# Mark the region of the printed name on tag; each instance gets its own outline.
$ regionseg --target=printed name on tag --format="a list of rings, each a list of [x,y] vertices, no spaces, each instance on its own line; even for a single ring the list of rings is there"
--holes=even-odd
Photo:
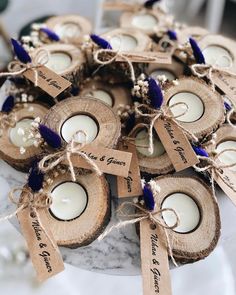
[[[223,168],[222,170],[221,168],[221,173],[219,175],[215,173],[214,176],[214,178],[217,183],[228,197],[229,197],[234,204],[235,206],[236,204],[236,173],[232,171],[228,168]],[[218,159],[218,163],[220,164],[220,162]]]
[[[17,214],[20,224],[23,235],[27,243],[30,256],[35,269],[37,274],[37,278],[40,282],[44,281],[49,278],[64,270],[64,264],[60,252],[56,243],[48,226],[48,222],[45,217],[44,214],[40,214],[40,211],[45,209],[37,209],[37,214],[31,214],[35,212],[30,212],[30,209],[27,207],[21,211]]]
[[[163,295],[172,295],[171,287],[171,283],[169,269],[168,255],[167,251],[166,238],[164,233],[164,229],[159,226],[154,227],[149,220],[142,220],[140,223],[140,235],[141,257],[141,263],[143,283],[143,295],[154,295],[158,294]]]
[[[132,158],[130,166],[129,173],[127,177],[122,177],[118,176],[117,179],[117,187],[118,197],[131,197],[138,196],[142,195],[142,190],[140,172],[137,154],[136,147],[134,144],[127,142],[120,142],[118,149],[125,152],[129,152],[132,153]]]
[[[200,162],[199,161],[193,149],[186,136],[180,128],[173,121],[169,120],[162,120],[161,118],[155,121],[154,127],[174,167],[176,171],[180,171],[190,167]]]
[[[107,173],[114,175],[128,177],[132,157],[132,153],[115,150],[102,147],[86,145],[81,150],[81,152],[85,153],[88,157],[96,163],[98,167],[102,172]],[[79,156],[73,155],[72,160],[73,164],[77,167],[91,169],[91,167],[86,160]]]
[[[212,74],[212,78],[214,82],[226,95],[233,103],[235,107],[236,105],[236,77],[231,76],[230,74],[222,73],[217,71],[213,71]]]
[[[71,82],[70,82],[57,74],[45,66],[41,66],[35,69],[38,73],[38,87],[39,87],[50,95],[54,98],[56,97],[71,85]],[[35,83],[35,73],[33,69],[29,69],[23,73],[24,76],[32,82]]]

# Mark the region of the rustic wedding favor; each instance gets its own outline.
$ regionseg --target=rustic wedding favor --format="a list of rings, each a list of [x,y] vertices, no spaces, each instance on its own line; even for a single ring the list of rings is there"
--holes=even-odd
[[[153,64],[149,64],[149,65],[146,71],[146,74],[154,78],[155,79],[157,79],[158,76],[162,76],[163,75],[170,81],[174,80],[182,76],[184,72],[184,65],[177,61],[173,58],[171,64],[161,65]]]
[[[155,179],[160,187],[160,193],[157,199],[157,203],[162,209],[167,208],[173,209],[179,217],[179,225],[172,230],[168,230],[170,238],[172,242],[172,248],[173,254],[176,259],[185,262],[203,259],[211,253],[217,244],[220,234],[220,228],[221,228],[218,205],[209,187],[201,180],[195,177],[187,177],[168,176]],[[175,218],[172,212],[163,212],[162,215],[165,222],[168,226],[172,226],[175,221]]]
[[[49,18],[46,22],[46,26],[57,34],[60,38],[60,40],[66,43],[73,44],[77,45],[82,43],[82,42],[84,35],[90,34],[92,31],[92,26],[90,22],[85,18],[79,15],[64,15],[60,16],[57,16]]]
[[[9,196],[11,202],[16,205],[16,210],[10,214],[4,213],[0,221],[17,216],[39,281],[43,281],[64,270],[63,260],[58,245],[71,248],[70,253],[95,260],[99,270],[103,253],[108,261],[113,261],[115,255],[103,251],[103,244],[117,254],[127,252],[131,259],[123,259],[126,265],[130,265],[142,272],[144,295],[172,295],[169,268],[169,259],[175,267],[206,258],[215,248],[220,236],[221,222],[216,189],[217,184],[236,206],[236,131],[235,127],[236,85],[236,42],[220,35],[212,35],[202,28],[186,26],[176,22],[164,9],[160,0],[148,0],[141,4],[118,1],[105,3],[104,10],[121,12],[120,27],[109,29],[99,35],[93,34],[90,22],[78,15],[65,15],[50,17],[45,23],[33,24],[29,36],[24,36],[19,40],[11,39],[14,57],[5,72],[1,72],[0,157],[14,168],[28,174],[26,183],[21,187],[12,187]],[[127,242],[131,250],[136,247],[135,255],[126,249]],[[117,268],[123,268],[121,259]],[[121,238],[121,243],[112,244]],[[183,171],[180,177],[178,171]]]
[[[44,118],[44,124],[59,134],[65,142],[69,142],[74,134],[78,131],[82,131],[86,133],[86,143],[90,143],[93,142],[93,145],[111,148],[116,146],[120,133],[120,124],[118,116],[115,113],[107,104],[95,99],[88,99],[81,97],[73,97],[60,102],[53,107]]]
[[[45,194],[50,194],[52,199],[52,204],[48,209],[40,210],[39,217],[47,221],[47,227],[49,227],[52,233],[54,238],[58,245],[73,248],[87,245],[97,238],[109,221],[110,215],[110,204],[108,188],[105,178],[94,173],[84,173],[81,171],[76,171],[76,181],[72,183],[70,174],[66,172],[65,167],[59,167],[46,175],[45,184],[43,187]]]
[[[85,63],[84,57],[81,51],[73,45],[69,44],[49,44],[51,45],[46,45],[41,48],[45,50],[49,53],[49,59],[45,65],[48,68],[73,83],[77,83],[83,76],[84,66],[84,61]]]
[[[202,80],[191,77],[184,77],[179,79],[177,85],[168,85],[165,89],[165,98],[166,104],[170,106],[172,105],[171,111],[176,117],[182,112],[184,107],[180,105],[173,106],[175,104],[181,102],[187,103],[186,104],[187,109],[186,113],[178,118],[177,119],[186,129],[195,135],[199,138],[203,137],[210,134],[224,122],[224,113],[223,100],[219,94],[215,92],[211,91],[210,87],[206,85]]]
[[[124,12],[121,16],[120,21],[120,26],[123,28],[134,28],[138,29],[142,31],[148,35],[154,35],[155,31],[155,28],[158,27],[163,20],[164,18],[163,14],[159,11],[153,10],[142,9],[139,11],[128,12]]]
[[[82,97],[95,98],[102,101],[106,103],[116,111],[122,106],[132,105],[131,104],[132,100],[130,90],[126,85],[122,85],[119,83],[112,83],[108,80],[109,81],[104,81],[104,76],[102,80],[102,78],[98,76],[97,76],[93,78],[90,78],[84,81],[81,87],[80,96]]]
[[[141,261],[143,282],[143,292],[145,295],[158,293],[163,294],[171,294],[171,287],[169,271],[168,255],[170,256],[174,264],[177,265],[177,261],[182,263],[193,262],[206,257],[213,251],[219,239],[221,226],[218,205],[209,187],[203,183],[200,179],[193,177],[186,177],[164,176],[154,180],[144,187],[144,202],[147,209],[143,209],[141,205],[134,205],[137,213],[129,216],[137,217],[132,222],[140,221],[140,230]],[[154,203],[151,201],[153,192]],[[120,216],[124,215],[122,210]],[[154,191],[158,189],[159,193]],[[120,206],[124,207],[125,203]]]
[[[136,29],[124,28],[126,29],[115,29],[111,31],[105,33],[101,36],[109,42],[114,50],[121,51],[131,51],[135,52],[150,51],[152,44],[151,39],[145,34]]]
[[[1,118],[1,131],[2,133],[0,139],[0,150],[1,158],[15,168],[22,171],[27,172],[31,166],[33,160],[39,156],[42,152],[42,148],[36,144],[33,138],[29,139],[28,138],[32,124],[37,117],[40,121],[47,114],[48,109],[42,105],[34,103],[27,103],[25,104],[19,104],[15,106],[5,119]]]
[[[196,169],[201,171],[206,172],[210,175],[214,192],[214,182],[216,182],[235,205],[236,203],[235,171],[236,163],[235,157],[236,153],[236,131],[235,127],[225,124],[216,131],[215,135],[215,139],[206,145],[206,149],[209,154],[209,159],[203,157],[202,160],[206,163],[201,165],[201,167]]]
[[[234,72],[236,71],[236,58],[235,51],[236,45],[235,41],[220,35],[206,35],[199,40],[199,46],[201,47],[206,63],[212,65],[217,66],[221,68],[227,68]]]
[[[174,170],[174,168],[165,150],[165,149],[157,135],[155,131],[154,130],[153,138],[153,142],[154,150],[152,154],[148,150],[148,133],[146,129],[142,128],[135,130],[134,134],[132,134],[135,138],[135,144],[137,152],[139,162],[140,170],[151,174],[165,174],[170,172]]]

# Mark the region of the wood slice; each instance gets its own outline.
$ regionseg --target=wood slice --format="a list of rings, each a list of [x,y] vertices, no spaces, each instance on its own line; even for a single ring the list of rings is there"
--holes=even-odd
[[[209,32],[209,31],[204,28],[195,26],[184,26],[183,28],[175,30],[177,31],[178,41],[182,44],[183,44],[188,41],[189,37],[192,37],[197,40],[201,40],[200,39],[210,33]]]
[[[209,153],[214,152],[219,144],[225,141],[236,141],[236,128],[227,124],[223,124],[216,132],[216,137],[212,143],[212,144],[206,146],[206,148]]]
[[[184,66],[183,64],[179,62],[174,59],[172,59],[172,63],[170,64],[163,64],[159,65],[155,64],[149,64],[148,69],[147,67],[146,73],[147,75],[151,75],[153,72],[158,70],[163,71],[167,71],[171,73],[175,78],[176,79],[183,75],[184,71]],[[151,76],[155,78],[157,77]]]
[[[1,158],[14,168],[21,171],[28,172],[29,169],[33,160],[42,153],[42,149],[33,145],[26,148],[26,152],[23,154],[20,153],[20,147],[16,146],[12,143],[10,139],[9,134],[11,127],[6,127],[3,131],[2,137],[1,135],[0,140],[0,152]],[[48,111],[48,109],[42,105],[33,103],[27,103],[27,107],[17,108],[13,110],[16,116],[16,122],[20,121],[24,119],[34,119],[37,117],[43,119]]]
[[[75,115],[81,114],[89,116],[95,120],[98,126],[98,136],[94,139],[93,144],[94,145],[111,148],[115,147],[119,138],[121,130],[121,126],[119,118],[111,108],[106,104],[96,99],[90,99],[79,97],[73,97],[60,102],[50,109],[49,113],[45,116],[44,121],[45,124],[60,135],[61,135],[61,128],[64,122],[71,117]]]
[[[160,192],[156,198],[157,204],[160,208],[165,198],[174,193],[184,193],[191,197],[197,203],[201,215],[201,219],[199,224],[196,229],[188,233],[181,233],[171,230],[167,230],[172,244],[173,253],[175,258],[183,262],[193,262],[207,257],[215,248],[219,239],[220,235],[221,224],[218,205],[216,200],[213,196],[211,189],[200,179],[196,177],[182,177],[169,175],[154,179],[160,187]]]
[[[86,174],[87,175],[81,174],[77,170],[76,177],[76,183],[80,184],[85,190],[87,194],[88,200],[86,208],[81,215],[74,219],[65,221],[61,220],[55,218],[50,211],[50,209],[40,210],[40,214],[44,215],[44,218],[48,219],[48,225],[58,245],[71,248],[75,248],[88,245],[96,239],[103,231],[107,225],[110,219],[110,201],[108,185],[104,176],[98,176],[94,173]],[[44,186],[44,192],[50,194],[55,187],[65,182],[71,182],[71,177],[70,173],[60,174],[56,177],[53,177],[53,173],[49,173],[47,176],[52,177],[53,182],[49,185]]]
[[[92,30],[92,25],[88,19],[79,15],[64,15],[60,16],[55,16],[48,19],[45,23],[47,27],[55,32],[59,36],[61,41],[72,44],[78,45],[82,43],[84,35],[87,35],[91,34]],[[78,26],[79,33],[72,34],[71,31]],[[62,36],[61,32],[62,26],[66,32]]]
[[[174,168],[172,163],[169,158],[167,153],[165,153],[157,157],[148,157],[142,154],[137,150],[138,161],[139,163],[140,171],[145,172],[151,174],[160,175],[169,173],[174,171]],[[141,128],[136,130],[131,134],[129,135],[134,138],[135,138],[138,133],[143,129]]]
[[[132,103],[131,93],[130,89],[125,86],[118,84],[115,85],[105,81],[98,77],[99,78],[88,79],[83,83],[82,88],[80,92],[80,96],[82,97],[86,96],[90,96],[94,98],[97,96],[93,94],[94,89],[95,90],[101,90],[106,92],[111,96],[112,100],[112,107],[116,113],[118,111],[117,110],[120,105],[131,105]]]
[[[128,11],[123,13],[120,18],[120,27],[123,28],[134,28],[139,30],[145,33],[150,36],[154,35],[155,33],[155,28],[161,26],[161,24],[163,24],[165,19],[164,15],[158,10],[150,10],[142,9],[142,10],[134,12],[128,12]],[[150,29],[147,29],[135,26],[133,23],[133,18],[138,15],[145,15],[145,14],[153,16],[156,20],[156,25],[152,26],[154,27]]]
[[[179,84],[175,85],[171,83],[164,88],[165,93],[164,97],[166,105],[168,105],[171,98],[176,94],[182,92],[189,92],[194,94],[198,96],[201,100],[204,106],[204,112],[201,118],[193,122],[184,122],[178,121],[182,126],[199,138],[210,134],[220,126],[224,121],[224,106],[222,97],[217,92],[213,92],[209,86],[206,83],[199,79],[194,77],[183,77],[178,80]],[[182,101],[187,102],[188,101]]]
[[[78,82],[83,80],[85,72],[85,58],[83,54],[80,49],[79,49],[73,45],[69,44],[62,44],[56,43],[58,44],[50,44],[40,47],[40,49],[44,49],[48,51],[49,53],[49,57],[50,59],[50,54],[55,53],[63,53],[69,56],[71,60],[71,62],[69,66],[64,70],[57,72],[57,74],[63,77],[73,83],[78,83]]]
[[[220,35],[213,35],[209,34],[200,39],[199,44],[199,45],[202,51],[203,50],[209,46],[218,46],[228,51],[232,59],[232,65],[229,70],[235,72],[236,72],[236,42],[231,39],[225,37]]]
[[[137,43],[137,45],[132,51],[136,52],[149,51],[151,50],[152,42],[152,41],[147,35],[140,31],[136,29],[128,28],[119,28],[107,32],[101,35],[104,38],[109,41],[114,37],[118,37],[123,35],[128,36],[129,36],[135,39]]]

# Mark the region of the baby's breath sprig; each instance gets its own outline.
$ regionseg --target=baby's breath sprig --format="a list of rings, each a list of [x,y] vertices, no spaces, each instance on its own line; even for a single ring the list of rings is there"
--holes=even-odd
[[[30,129],[26,130],[22,128],[18,128],[17,132],[19,136],[22,136],[22,140],[23,142],[27,142],[31,141],[35,147],[38,147],[44,144],[45,144],[43,139],[42,138],[38,128],[41,121],[42,120],[38,117],[34,119],[34,120],[31,124],[31,125]],[[20,149],[20,153],[23,154],[26,152],[26,147],[21,146]]]

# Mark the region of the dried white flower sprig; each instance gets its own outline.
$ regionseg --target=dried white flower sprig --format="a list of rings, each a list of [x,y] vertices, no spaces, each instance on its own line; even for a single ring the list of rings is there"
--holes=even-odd
[[[60,41],[60,39],[58,35],[46,26],[46,24],[42,23],[33,23],[31,26],[31,30],[30,35],[26,36],[22,36],[21,41],[25,50],[28,52],[30,52],[41,46],[46,43],[56,42]]]
[[[31,128],[27,130],[26,130],[22,128],[18,128],[17,132],[19,136],[22,136],[22,141],[25,142],[29,142],[30,140],[35,147],[39,147],[40,145],[44,144],[44,140],[42,138],[38,128],[41,121],[42,120],[38,117],[34,119],[34,120],[31,124]],[[20,148],[20,153],[23,154],[26,152],[26,148],[22,146]]]
[[[148,100],[148,95],[149,85],[147,80],[145,74],[141,74],[137,80],[136,84],[133,87],[132,91],[132,95],[137,98],[141,98],[145,101]]]

